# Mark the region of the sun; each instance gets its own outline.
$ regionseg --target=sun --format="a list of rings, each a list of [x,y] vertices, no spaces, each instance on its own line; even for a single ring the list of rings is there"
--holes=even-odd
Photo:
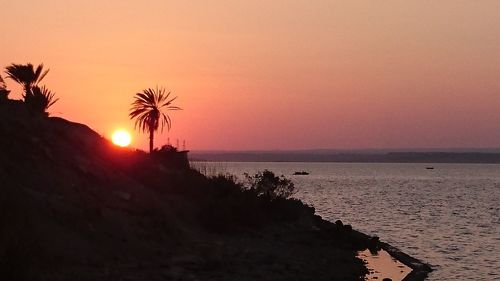
[[[127,147],[131,142],[131,137],[130,133],[125,130],[120,129],[115,131],[112,136],[112,142],[116,145],[122,147]]]

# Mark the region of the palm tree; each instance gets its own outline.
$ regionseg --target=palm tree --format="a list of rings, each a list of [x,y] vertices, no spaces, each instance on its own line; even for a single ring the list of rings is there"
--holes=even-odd
[[[156,87],[156,89],[147,88],[140,93],[137,93],[134,97],[135,99],[130,110],[129,116],[131,119],[136,118],[135,127],[144,132],[149,132],[149,150],[151,154],[153,150],[154,132],[161,128],[161,132],[166,124],[168,131],[171,127],[171,118],[161,110],[167,111],[170,110],[180,110],[181,108],[172,105],[172,103],[177,97],[169,98],[170,92],[166,93],[166,89]]]
[[[32,111],[37,112],[44,113],[48,115],[47,111],[49,107],[56,103],[60,99],[55,98],[55,94],[49,90],[45,86],[39,87],[39,86],[35,86],[30,89],[30,94],[25,96],[25,103]]]
[[[38,65],[36,68],[30,63],[27,64],[12,64],[6,67],[6,71],[7,77],[22,85],[24,90],[23,98],[25,103],[33,112],[46,113],[48,108],[58,101],[55,97],[55,93],[53,93],[44,86],[40,87],[38,85],[44,78],[50,70],[43,70],[43,64]]]
[[[22,85],[24,89],[24,98],[32,93],[31,89],[35,86],[37,86],[40,81],[46,76],[50,69],[43,71],[43,64],[38,65],[35,70],[35,67],[30,63],[24,65],[22,64],[12,64],[6,67],[6,71],[7,77]]]

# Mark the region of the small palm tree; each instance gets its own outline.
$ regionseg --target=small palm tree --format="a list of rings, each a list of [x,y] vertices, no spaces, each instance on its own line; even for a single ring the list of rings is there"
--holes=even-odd
[[[22,85],[24,89],[24,98],[29,95],[32,94],[31,89],[35,86],[37,86],[40,81],[46,76],[49,70],[43,70],[43,64],[38,65],[36,68],[30,63],[24,65],[22,64],[12,64],[6,67],[6,71],[7,77]]]
[[[40,87],[38,85],[44,78],[50,70],[43,70],[43,64],[38,65],[36,68],[30,63],[26,64],[12,64],[6,67],[6,71],[7,77],[22,85],[24,90],[23,96],[25,104],[34,112],[44,113],[47,114],[47,109],[59,100],[55,98],[55,93],[53,93],[44,86]]]
[[[44,113],[48,115],[47,111],[49,107],[56,103],[60,99],[55,98],[55,94],[49,90],[44,86],[40,87],[39,86],[35,86],[30,89],[30,94],[25,96],[25,103],[33,112],[37,112]]]
[[[180,110],[181,108],[172,105],[172,103],[177,97],[170,98],[170,92],[166,93],[166,89],[156,87],[156,89],[147,88],[140,93],[137,93],[134,97],[134,101],[130,110],[129,116],[131,119],[136,118],[135,127],[144,132],[149,132],[149,150],[151,154],[153,151],[154,133],[159,129],[163,130],[164,126],[166,125],[169,131],[171,127],[171,118],[161,110],[167,111],[170,110]]]

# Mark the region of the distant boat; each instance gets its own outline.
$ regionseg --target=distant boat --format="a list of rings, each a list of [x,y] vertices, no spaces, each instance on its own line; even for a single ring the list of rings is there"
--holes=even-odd
[[[426,169],[430,170],[434,169],[434,167],[426,167]]]
[[[309,175],[309,173],[305,171],[297,171],[293,173],[295,174],[293,175]]]

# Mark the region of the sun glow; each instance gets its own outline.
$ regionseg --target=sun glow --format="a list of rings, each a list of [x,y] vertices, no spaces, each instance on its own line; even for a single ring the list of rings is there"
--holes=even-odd
[[[112,142],[116,145],[121,147],[125,147],[129,145],[131,142],[131,137],[130,133],[125,130],[121,130],[121,129],[115,131],[112,136]]]

